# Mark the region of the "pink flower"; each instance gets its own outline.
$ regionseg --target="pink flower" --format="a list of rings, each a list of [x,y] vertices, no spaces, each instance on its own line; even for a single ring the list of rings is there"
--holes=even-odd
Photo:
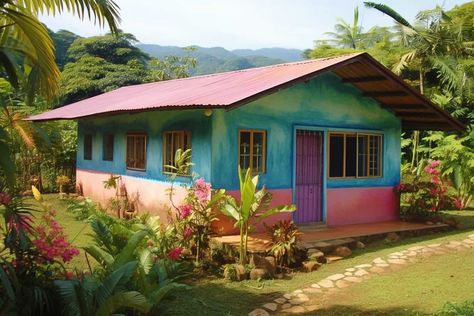
[[[433,160],[430,162],[430,166],[433,168],[435,168],[439,166],[440,165],[440,161],[438,160]]]
[[[182,219],[186,218],[192,213],[193,207],[191,204],[183,204],[185,205],[181,205],[178,209],[179,209],[179,214]]]
[[[179,259],[182,253],[183,249],[182,247],[175,247],[168,253],[168,257],[172,260],[175,261]]]
[[[454,205],[458,210],[462,210],[464,207],[461,197],[457,196],[455,197],[454,197],[453,201]]]
[[[211,196],[211,184],[206,182],[205,182],[204,178],[200,178],[194,182],[194,191],[196,196],[201,203],[205,203],[209,201]]]
[[[9,193],[5,192],[0,192],[0,204],[7,205],[11,203],[12,199],[11,195]]]
[[[187,239],[192,236],[194,232],[193,231],[190,227],[186,227],[183,232],[183,238],[186,239]]]

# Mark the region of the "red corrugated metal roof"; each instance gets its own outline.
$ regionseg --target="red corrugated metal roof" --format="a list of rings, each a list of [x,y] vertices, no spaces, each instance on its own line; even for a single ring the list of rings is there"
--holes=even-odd
[[[315,74],[355,58],[363,53],[358,53],[331,58],[324,58],[276,65],[208,75],[124,87],[34,116],[30,117],[29,120],[37,121],[61,119],[72,119],[114,112],[138,111],[147,109],[197,107],[227,107],[238,104],[277,87],[309,75]]]

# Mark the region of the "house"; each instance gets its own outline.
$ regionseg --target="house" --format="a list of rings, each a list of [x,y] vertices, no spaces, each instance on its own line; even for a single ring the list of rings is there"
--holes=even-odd
[[[225,188],[229,194],[237,195],[239,187],[237,167],[250,168],[260,176],[260,182],[273,193],[273,204],[297,203],[297,212],[280,215],[270,220],[292,217],[297,224],[322,222],[330,226],[393,220],[398,218],[399,200],[393,189],[400,182],[400,136],[403,130],[463,130],[463,126],[366,53],[359,53],[337,57],[317,59],[244,70],[125,87],[29,118],[34,121],[73,119],[78,121],[77,181],[82,187],[85,195],[103,203],[114,194],[102,184],[111,174],[120,175],[130,194],[136,194],[140,211],[149,211],[164,217],[170,205],[166,189],[170,186],[168,165],[173,164],[176,149],[192,148],[192,169],[210,182],[214,188]],[[179,176],[177,182],[189,182],[190,174]],[[233,228],[223,221],[220,225],[226,233]]]

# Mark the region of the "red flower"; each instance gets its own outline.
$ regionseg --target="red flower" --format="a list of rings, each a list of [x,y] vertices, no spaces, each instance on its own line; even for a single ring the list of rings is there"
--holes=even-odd
[[[191,204],[186,204],[179,207],[179,214],[182,219],[186,218],[192,213],[193,207]]]
[[[11,195],[9,193],[5,192],[0,192],[0,204],[7,205],[11,203],[12,199]]]
[[[210,200],[211,194],[211,184],[206,182],[205,182],[204,178],[200,178],[194,182],[194,191],[196,196],[201,203],[206,203]]]
[[[179,259],[182,253],[183,249],[182,247],[175,247],[168,253],[168,257],[172,260],[175,261]]]
[[[187,239],[192,236],[194,232],[193,231],[190,227],[186,227],[183,232],[183,238],[186,239]]]

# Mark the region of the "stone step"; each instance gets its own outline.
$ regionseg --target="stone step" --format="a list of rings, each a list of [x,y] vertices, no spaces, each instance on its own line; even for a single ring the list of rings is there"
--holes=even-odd
[[[335,249],[340,246],[345,246],[350,248],[352,249],[356,248],[357,240],[353,238],[340,238],[342,239],[337,239],[324,241],[312,242],[306,242],[302,245],[307,249],[317,249],[325,254],[327,254],[331,253]]]

